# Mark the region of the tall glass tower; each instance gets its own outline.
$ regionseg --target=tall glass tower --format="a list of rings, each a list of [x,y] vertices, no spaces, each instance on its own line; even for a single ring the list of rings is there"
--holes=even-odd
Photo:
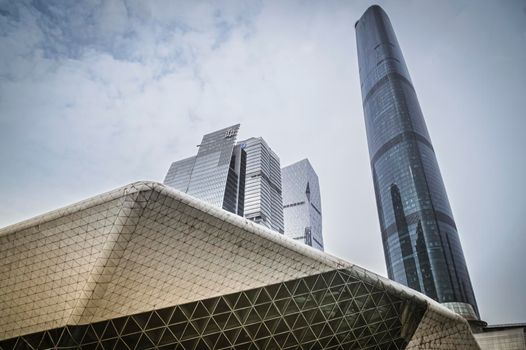
[[[233,213],[243,216],[244,210],[244,197],[246,162],[246,154],[241,147],[235,145],[237,135],[240,125],[238,124],[233,126],[204,135],[199,148],[197,155],[172,163],[164,181],[165,184]]]
[[[406,285],[429,296],[470,320],[479,320],[478,309],[459,238],[434,151],[419,103],[399,45],[388,16],[380,7],[375,5],[367,9],[355,26],[357,40],[359,69],[364,113],[373,178],[385,256],[389,278]]]
[[[284,232],[281,171],[280,164],[280,160],[277,155],[261,137],[253,137],[237,143],[246,153],[246,170],[245,191],[244,214],[245,217],[280,233]]]
[[[324,250],[322,227],[321,198],[318,177],[308,159],[305,159],[282,168],[283,204],[283,210],[285,221],[285,235],[322,251]]]

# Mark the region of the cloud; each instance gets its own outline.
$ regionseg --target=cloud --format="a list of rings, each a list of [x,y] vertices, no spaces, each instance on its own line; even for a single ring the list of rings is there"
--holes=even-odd
[[[191,127],[189,120],[195,120],[196,104],[203,92],[204,77],[200,76],[201,66],[212,52],[219,49],[233,31],[243,31],[245,12],[227,11],[203,3],[193,6],[186,3],[169,1],[154,7],[143,2],[103,1],[99,3],[36,1],[3,6],[3,13],[1,45],[6,48],[2,55],[2,106],[7,118],[3,120],[10,128],[24,130],[24,137],[30,143],[44,143],[49,152],[59,153],[65,142],[74,154],[92,157],[103,149],[115,134],[121,137],[120,145],[138,145],[133,139],[156,139],[154,128],[158,127],[173,130],[183,130]],[[166,11],[174,13],[174,16],[166,16]]]

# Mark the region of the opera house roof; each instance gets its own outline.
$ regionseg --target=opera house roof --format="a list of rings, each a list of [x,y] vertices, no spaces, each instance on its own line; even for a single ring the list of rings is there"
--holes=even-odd
[[[346,261],[304,245],[259,225],[155,182],[137,182],[0,230],[0,349],[274,349],[478,349],[467,322],[461,317],[419,293]]]

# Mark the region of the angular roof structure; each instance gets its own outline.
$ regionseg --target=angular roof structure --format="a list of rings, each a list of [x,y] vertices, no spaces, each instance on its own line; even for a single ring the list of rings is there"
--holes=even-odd
[[[94,348],[101,349],[216,349],[228,348],[251,349],[421,349],[478,349],[467,322],[462,318],[423,295],[345,261],[299,243],[245,219],[200,201],[178,191],[154,182],[138,182],[0,230],[0,349]]]

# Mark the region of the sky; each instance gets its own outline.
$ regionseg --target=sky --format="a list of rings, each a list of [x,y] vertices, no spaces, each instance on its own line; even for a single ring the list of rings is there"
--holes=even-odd
[[[0,0],[0,228],[141,179],[162,182],[172,161],[194,155],[203,134],[241,122],[240,139],[261,135],[279,156],[283,166],[308,157],[318,174],[322,195],[323,229],[326,251],[385,276],[386,270],[370,169],[359,82],[354,24],[372,1],[155,1],[121,0],[108,1]],[[526,117],[524,112],[526,91],[526,1],[411,0],[405,1],[377,1],[390,16],[423,110],[456,221],[482,318],[490,323],[526,322],[526,275],[524,271],[526,239],[526,154]]]

